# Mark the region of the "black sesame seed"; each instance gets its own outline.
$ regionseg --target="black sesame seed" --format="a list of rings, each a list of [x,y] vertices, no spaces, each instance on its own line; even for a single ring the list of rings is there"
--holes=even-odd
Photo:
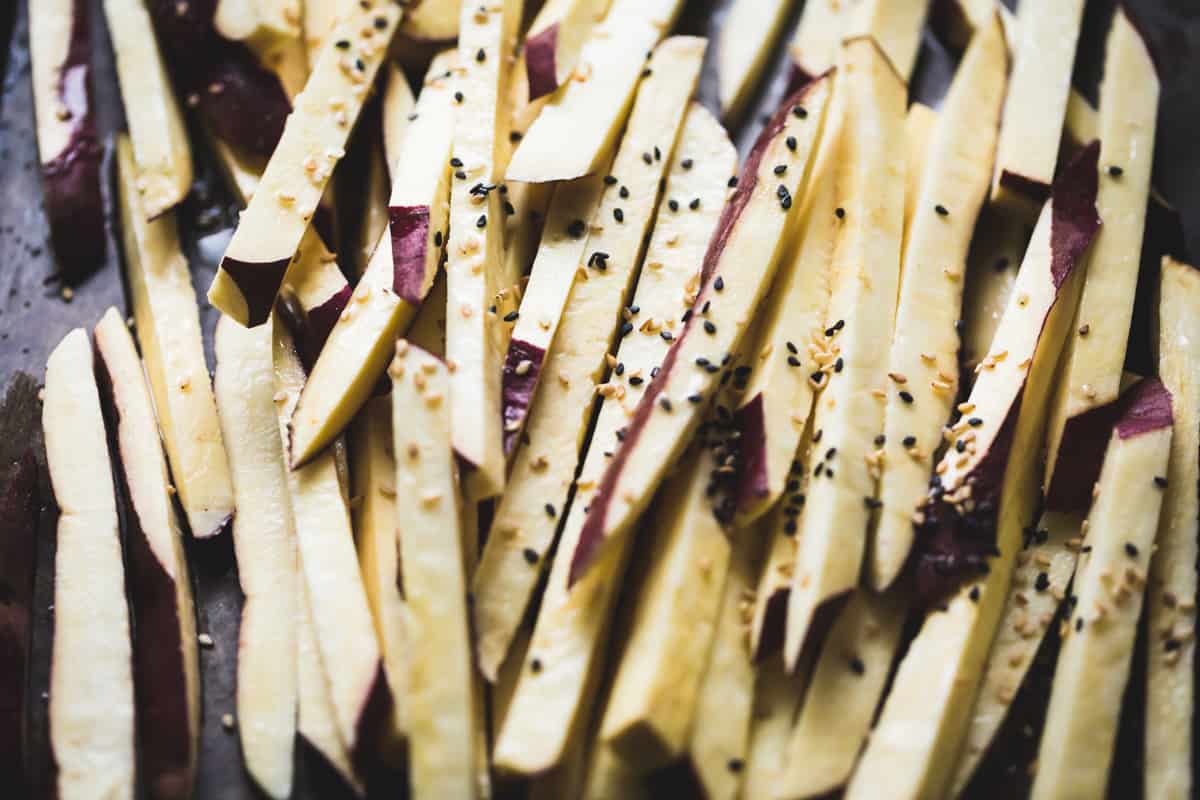
[[[903,446],[907,448],[911,448],[915,446],[917,442],[916,436],[911,435],[903,437],[902,442]]]
[[[785,522],[783,529],[785,535],[792,536],[797,532],[797,524],[794,519],[790,519]]]
[[[616,177],[612,175],[608,175],[604,177],[604,182],[606,186],[614,185],[619,181]]]
[[[835,209],[835,216],[839,219],[844,219],[846,213],[843,207],[839,207]]]
[[[619,376],[623,375],[625,371],[625,366],[623,362],[618,362],[614,369],[615,375]]]
[[[436,247],[440,247],[443,242],[443,235],[441,231],[435,231],[433,240]]]
[[[645,380],[639,376],[631,376],[629,379],[629,384],[633,386],[640,386]]]
[[[774,167],[773,171],[775,175],[780,176],[784,175],[787,170],[787,165],[781,164]]]
[[[704,328],[705,332],[711,335],[716,333],[716,328],[715,324],[708,320],[704,320]]]
[[[1162,489],[1167,488],[1168,484],[1168,479],[1163,476],[1154,476],[1154,484],[1157,488]]]
[[[874,444],[879,447],[883,446],[886,442],[886,436],[882,434],[876,436],[874,440]]]
[[[642,159],[645,164],[650,165],[653,163],[653,159],[652,155],[648,152],[643,152]]]
[[[713,285],[715,291],[719,292],[723,291],[724,287],[724,282],[723,277],[718,275],[715,279]]]
[[[906,390],[901,390],[899,393],[899,397],[907,404],[911,404],[914,402],[914,398],[912,394]]]
[[[1034,586],[1036,591],[1041,592],[1046,590],[1050,586],[1048,573],[1040,571],[1035,580]]]
[[[968,419],[968,424],[972,427],[979,427],[983,425],[983,420],[978,417],[972,417]]]
[[[455,172],[455,178],[459,180],[465,180],[467,177],[465,171],[459,170]]]
[[[1139,550],[1137,546],[1131,542],[1127,542],[1124,546],[1125,553],[1132,558],[1137,558],[1139,554]]]
[[[993,269],[998,272],[1005,270],[1008,266],[1010,262],[1007,257],[999,257],[993,265]]]
[[[966,441],[959,439],[955,444],[955,448],[956,452],[961,453],[965,452],[966,448]]]
[[[837,452],[837,447],[830,447],[827,451],[825,455],[825,460],[832,460],[836,456]]]
[[[1123,174],[1123,168],[1119,166],[1115,165],[1110,165],[1107,170],[1109,175],[1114,178],[1120,178]]]
[[[790,341],[786,341],[786,347],[789,353],[793,354],[797,354],[798,350],[795,344]]]
[[[344,40],[338,40],[335,45],[339,49],[344,50],[350,48],[350,41],[342,39]]]
[[[698,394],[693,394],[688,396],[688,401],[694,404],[699,404],[703,399],[702,395]]]
[[[694,198],[689,204],[689,208],[692,210],[698,210],[700,207],[700,198]]]
[[[506,322],[513,322],[517,320],[519,316],[519,311],[514,310],[505,315],[502,319]]]
[[[628,199],[630,195],[629,189],[625,186],[621,186],[618,193],[621,199]]]
[[[456,157],[452,157],[450,160],[450,165],[455,168],[462,168],[463,164],[462,160]]]
[[[738,180],[737,176],[732,176],[727,183],[728,188],[736,188],[738,184]]]
[[[533,565],[538,562],[539,558],[537,551],[531,548],[525,548],[523,551],[523,557],[528,564]]]
[[[585,222],[580,219],[576,219],[567,226],[567,234],[574,238],[579,238],[585,232],[586,226]]]
[[[865,507],[870,510],[877,509],[882,506],[882,502],[876,498],[872,497],[864,497],[863,499]]]
[[[790,151],[795,152],[797,148],[797,139],[793,136],[788,136],[785,141],[786,146]]]
[[[387,19],[381,16],[375,18],[373,23],[375,28],[378,30],[382,30],[386,28],[388,24]]]
[[[661,151],[656,145],[653,149],[653,155],[655,161],[661,161]]]
[[[940,216],[948,216],[949,212],[947,208],[944,205],[938,204],[935,207],[935,212]]]
[[[522,132],[516,131],[510,131],[509,136],[510,142],[516,143],[522,140],[523,136]]]
[[[707,367],[710,363],[708,359],[702,356],[695,359],[695,365],[702,367]]]
[[[663,330],[659,333],[662,339],[668,342],[672,341],[674,337],[671,331],[667,330]]]
[[[807,110],[803,106],[797,105],[793,107],[792,112],[794,116],[800,119],[805,119],[808,115]]]
[[[1075,623],[1075,629],[1077,632],[1082,630],[1084,623],[1082,617],[1077,617]]]
[[[834,371],[837,373],[841,373],[844,368],[844,359],[839,356],[836,360],[834,366]]]
[[[670,199],[668,202],[668,207],[672,212],[676,212],[679,210],[679,206],[678,202],[674,199]]]
[[[801,366],[801,361],[797,356],[793,355],[789,355],[787,359],[788,365],[792,367],[797,367]]]
[[[487,219],[486,215],[481,215],[476,222],[476,227],[481,229],[486,227],[487,223]]]
[[[667,412],[672,412],[672,405],[669,399],[665,396],[660,398],[659,403],[662,409]]]
[[[463,102],[464,96],[461,91],[456,91],[454,94],[454,98],[456,102],[460,104]]]
[[[552,504],[546,502],[544,509],[547,515],[551,518],[556,518],[557,514],[556,507]]]
[[[1180,649],[1182,645],[1182,641],[1174,638],[1169,638],[1164,643],[1164,650],[1168,652]]]
[[[622,337],[627,336],[633,330],[633,326],[631,322],[626,321],[622,323],[622,324],[619,330],[619,335]]]
[[[532,659],[530,664],[530,668],[533,673],[539,673],[542,669],[542,664],[540,660],[536,658]]]
[[[977,586],[973,586],[969,592],[969,599],[973,602],[978,602],[980,595],[980,588]]]
[[[857,657],[852,657],[849,662],[849,669],[855,674],[860,676],[865,673],[865,665],[861,659]]]
[[[744,767],[744,762],[742,759],[734,758],[727,761],[727,767],[730,772],[736,773],[741,772]]]
[[[680,166],[685,170],[690,170],[694,163],[692,158],[686,158],[681,161]]]
[[[477,52],[475,58],[477,62],[482,63],[486,60],[486,54],[484,49],[480,48]]]
[[[618,223],[622,223],[624,220],[624,214],[622,209],[618,208],[614,208],[613,213],[614,218]]]
[[[510,201],[505,201],[503,207],[505,214],[508,216],[514,215],[517,211]]]

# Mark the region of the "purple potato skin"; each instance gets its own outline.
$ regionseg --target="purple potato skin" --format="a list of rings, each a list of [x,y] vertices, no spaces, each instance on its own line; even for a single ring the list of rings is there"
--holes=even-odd
[[[919,526],[911,564],[915,571],[918,594],[927,601],[934,601],[952,594],[963,581],[989,570],[988,560],[997,555],[996,528],[1003,483],[1025,389],[1023,385],[1009,409],[992,445],[964,480],[973,484],[974,509],[962,513],[943,499],[945,489],[936,475],[923,511],[925,523]],[[1061,289],[1090,245],[1102,224],[1095,207],[1098,185],[1099,142],[1093,142],[1081,151],[1061,172],[1051,194],[1051,254],[1050,275],[1056,289]]]
[[[527,74],[529,87],[529,100],[532,101],[553,93],[558,87],[556,54],[559,24],[554,23],[526,41],[525,50]]]
[[[49,223],[52,244],[58,263],[61,278],[69,284],[79,283],[102,262],[106,249],[105,217],[100,175],[103,150],[99,142],[94,118],[89,13],[86,0],[74,0],[71,34],[57,89],[57,100],[69,115],[71,134],[63,150],[41,164],[45,208]]]
[[[760,393],[736,412],[735,425],[741,434],[740,443],[742,462],[735,495],[738,508],[745,508],[769,494],[769,481],[766,448],[766,430],[763,395]]]
[[[11,790],[14,796],[21,796],[28,786],[25,758],[26,683],[29,667],[32,605],[34,601],[34,581],[38,512],[38,467],[32,451],[26,451],[19,461],[7,466],[8,484],[0,498],[0,784]]]
[[[147,5],[178,94],[190,105],[194,105],[218,137],[241,152],[261,157],[270,157],[281,135],[292,106],[278,77],[260,65],[253,53],[241,43],[227,40],[218,33],[214,25],[217,0],[189,0],[184,5],[174,0],[150,0]]]
[[[545,349],[524,340],[514,339],[510,343],[503,368],[502,379],[502,414],[505,425],[503,437],[505,454],[510,455],[515,449],[520,437],[519,430],[509,430],[508,426],[514,423],[519,426],[525,419],[533,399],[545,354]],[[523,362],[528,362],[529,368],[524,374],[518,373],[518,366]]]
[[[405,302],[415,307],[420,305],[426,292],[426,274],[430,221],[430,209],[428,205],[389,206],[389,219],[393,264],[393,291]]]
[[[185,656],[175,582],[153,551],[133,501],[125,461],[119,447],[117,432],[121,422],[118,401],[102,348],[97,341],[95,364],[96,377],[101,396],[120,499],[124,506],[124,535],[127,563],[126,581],[135,633],[132,644],[134,680],[140,746],[140,764],[148,796],[156,800],[184,800],[191,796],[195,773],[185,672]]]
[[[570,565],[569,584],[574,585],[593,563],[604,544],[607,513],[612,502],[615,489],[629,454],[637,445],[670,375],[675,367],[681,343],[693,332],[693,323],[701,316],[692,313],[663,360],[657,375],[646,389],[626,430],[625,439],[605,471],[589,509]],[[706,251],[701,272],[701,283],[704,287],[692,308],[698,308],[719,295],[713,290],[714,272],[734,228],[748,204],[757,184],[758,169],[769,143],[783,130],[787,116],[796,107],[801,106],[807,93],[816,85],[815,81],[786,98],[759,135],[743,166],[736,190],[725,206]]]

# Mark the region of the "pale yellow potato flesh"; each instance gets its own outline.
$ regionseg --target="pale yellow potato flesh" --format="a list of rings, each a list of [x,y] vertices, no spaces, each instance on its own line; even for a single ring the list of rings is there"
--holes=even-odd
[[[793,64],[807,76],[816,76],[835,66],[844,36],[854,12],[865,0],[805,0],[800,21],[788,48],[789,56]]]
[[[797,217],[785,232],[786,248],[774,281],[762,304],[757,357],[746,390],[739,402],[739,414],[754,413],[762,418],[763,434],[761,458],[765,485],[755,486],[738,498],[738,524],[744,527],[763,515],[780,499],[794,471],[792,464],[812,411],[819,389],[809,378],[819,366],[815,343],[820,343],[828,306],[832,279],[831,264],[838,229],[829,223],[837,204],[837,185],[833,177],[845,120],[844,107],[846,93],[836,84],[814,161]],[[747,408],[753,403],[761,404],[758,409]]]
[[[341,316],[334,326],[304,388],[295,415],[289,448],[293,464],[304,464],[330,443],[346,426],[369,397],[391,357],[394,340],[412,321],[418,309],[395,292],[393,246],[390,227],[380,233],[366,268]],[[436,275],[442,254],[448,220],[451,143],[454,129],[453,80],[445,75],[457,61],[453,51],[434,58],[415,109],[417,119],[409,121],[396,162],[392,166],[392,190],[388,205],[428,207],[428,226],[422,290],[427,292]]]
[[[501,195],[495,188],[502,182],[508,122],[502,110],[512,72],[506,56],[511,49],[522,8],[521,0],[504,0],[489,7],[464,4],[460,13],[458,61],[452,81],[454,88],[455,130],[451,155],[457,164],[451,184],[446,270],[448,299],[446,357],[455,366],[450,375],[450,402],[455,450],[471,467],[472,497],[481,500],[503,492],[506,479],[501,427],[501,373],[503,361],[503,326],[507,325],[495,311],[495,295],[502,288],[504,216]]]
[[[339,478],[334,448],[330,448],[308,463],[288,471],[287,478],[302,576],[310,602],[310,619],[341,743],[356,756],[366,743],[359,741],[361,721],[383,672],[380,650],[355,549],[350,515]],[[307,376],[284,323],[277,317],[273,323],[274,333],[272,351],[275,405],[281,440],[288,436],[291,419]]]
[[[477,729],[481,711],[475,698],[467,602],[467,569],[455,458],[452,443],[448,370],[443,362],[400,339],[391,367],[394,450],[396,457],[397,524],[400,531],[401,562],[406,595],[406,625],[410,640],[423,643],[411,651],[406,689],[409,726],[410,788],[416,798],[471,798],[477,796]]]
[[[616,0],[606,18],[592,30],[592,36],[580,52],[577,69],[590,77],[585,81],[571,81],[547,101],[514,152],[506,174],[507,181],[540,182],[569,180],[596,173],[607,155],[615,150],[618,137],[631,108],[640,78],[646,65],[638,56],[651,51],[669,29],[682,4],[679,0],[656,0],[652,3],[639,0]]]
[[[763,798],[774,797],[787,767],[789,737],[808,682],[808,664],[803,665],[795,671],[786,669],[777,657],[759,665],[756,678],[752,721],[740,797]]]
[[[1137,286],[1151,178],[1159,94],[1159,82],[1151,55],[1139,32],[1123,12],[1116,15],[1106,45],[1105,77],[1100,92],[1098,135],[1101,141],[1100,184],[1097,206],[1104,223],[1090,252],[1087,275],[1076,317],[1074,334],[1068,340],[1062,368],[1064,372],[1051,414],[1047,439],[1047,486],[1052,484],[1064,428],[1072,418],[1115,400],[1119,393]]]
[[[404,600],[400,589],[399,531],[396,519],[395,461],[393,447],[391,398],[383,396],[370,399],[351,428],[352,492],[358,502],[353,507],[353,524],[359,567],[379,646],[385,675],[392,692],[392,708],[380,731],[380,750],[389,763],[401,764],[407,722],[406,685],[410,644],[405,623]]]
[[[1147,678],[1145,721],[1145,796],[1178,800],[1193,796],[1192,725],[1195,703],[1193,678],[1195,657],[1194,631],[1197,595],[1195,522],[1200,515],[1200,500],[1193,489],[1200,481],[1200,332],[1200,270],[1166,256],[1162,262],[1158,319],[1158,374],[1173,396],[1174,426],[1167,472],[1167,484],[1146,594],[1146,613],[1151,644],[1146,648]]]
[[[1072,71],[1083,14],[1084,0],[1062,0],[1054,3],[1033,4],[1019,13],[1017,42],[1014,48],[1013,63],[1001,126],[990,199],[1026,219],[1033,218],[1053,179],[1070,89]],[[1012,186],[1012,180],[1029,186]]]
[[[138,169],[141,202],[147,216],[153,219],[181,202],[191,186],[193,171],[190,146],[185,125],[159,51],[150,17],[143,3],[136,0],[106,0],[104,8],[114,52],[124,107]]]
[[[458,36],[460,21],[460,3],[456,0],[424,0],[407,10],[400,29],[403,35],[422,41],[449,42]]]
[[[719,615],[704,675],[698,693],[686,755],[687,762],[710,800],[733,800],[737,797],[748,752],[756,672],[747,648],[746,631],[748,604],[753,593],[762,550],[761,531],[750,529],[735,538],[729,567],[721,594]]]
[[[614,347],[619,316],[642,266],[643,242],[651,227],[663,180],[674,157],[691,94],[697,84],[705,43],[696,37],[672,37],[656,49],[657,71],[641,85],[629,129],[610,168],[617,183],[605,186],[593,216],[586,245],[573,263],[559,261],[577,252],[573,241],[562,241],[531,280],[522,309],[537,327],[532,343],[540,346],[547,334],[554,334],[540,365],[540,379],[527,415],[526,432],[530,441],[516,452],[505,495],[498,502],[491,530],[474,583],[474,618],[481,673],[493,678],[538,583],[541,562],[553,543],[560,513],[565,512],[570,485],[585,447],[592,400],[609,365],[605,356]],[[593,203],[595,187],[584,186],[580,212]],[[568,222],[567,240],[577,234],[581,219]],[[607,253],[601,269],[594,252]],[[555,324],[556,309],[562,302],[561,319]],[[646,376],[656,362],[640,367]]]
[[[784,234],[796,208],[792,198],[804,195],[831,95],[831,76],[811,84],[796,103],[779,108],[771,126],[755,146],[757,154],[751,165],[752,175],[743,170],[739,213],[722,235],[722,245],[705,265],[696,315],[669,352],[675,366],[654,380],[655,398],[646,393],[638,405],[647,415],[638,438],[623,444],[619,457],[606,467],[584,524],[586,552],[572,553],[572,577],[580,577],[622,547],[639,515],[645,509],[666,472],[675,464],[703,417],[705,405],[710,402],[718,381],[719,363],[740,352],[755,309],[766,294],[775,275],[784,244]]]
[[[162,679],[152,684],[139,709],[143,735],[178,737],[182,731],[155,720],[153,713],[168,691],[182,693],[187,711],[187,718],[175,722],[189,739],[187,762],[153,765],[144,762],[146,784],[157,788],[157,781],[182,781],[189,790],[195,771],[201,714],[195,607],[190,574],[183,546],[183,532],[174,506],[167,465],[144,368],[126,322],[117,309],[110,307],[94,330],[95,352],[108,377],[110,395],[116,420],[114,462],[119,462],[130,509],[137,523],[129,526],[126,536],[141,535],[156,562],[175,589],[174,607],[164,604],[142,605],[137,602],[138,590],[133,589],[131,608],[134,619],[154,626],[161,615],[172,614],[177,622],[182,673],[176,686],[165,683],[170,676],[165,664],[161,665]],[[143,638],[140,647],[171,646],[171,641],[151,642]],[[164,772],[151,772],[151,767],[161,767]]]
[[[996,546],[1001,554],[990,562],[987,577],[960,588],[944,609],[929,613],[901,663],[875,728],[847,789],[847,800],[864,800],[884,795],[899,798],[939,797],[949,785],[968,728],[988,652],[1001,617],[1024,527],[1031,523],[1039,495],[1037,453],[1044,434],[1044,415],[1056,366],[1077,306],[1082,278],[1079,268],[1057,289],[1051,271],[1052,202],[1045,205],[986,361],[992,366],[981,370],[968,397],[969,413],[982,419],[982,425],[972,428],[974,445],[961,457],[952,448],[937,468],[947,492],[954,492],[989,449],[1014,403],[1020,404],[1001,484],[996,515]]]
[[[298,695],[297,732],[325,758],[343,780],[361,797],[365,791],[363,780],[356,770],[348,747],[341,737],[327,679],[317,641],[312,606],[305,583],[301,581],[299,585],[300,608],[297,618],[298,670]]]
[[[659,510],[652,516],[646,531],[651,539],[639,557],[649,563],[633,597],[631,632],[621,656],[600,725],[599,739],[640,772],[663,766],[680,755],[686,746],[717,620],[723,586],[731,555],[729,535],[717,519],[706,489],[718,465],[707,448],[693,453],[689,465],[666,485]]]
[[[723,119],[732,120],[739,119],[757,89],[769,56],[794,4],[794,0],[736,0],[729,7],[717,45],[717,61],[719,100]]]
[[[244,600],[239,635],[236,707],[243,756],[248,772],[262,790],[275,799],[290,797],[293,779],[293,745],[298,697],[297,633],[298,595],[301,578],[296,535],[274,397],[271,326],[245,329],[232,319],[223,317],[217,324],[215,342],[217,362],[215,393],[239,512],[233,523],[233,539]]]
[[[829,222],[839,228],[831,262],[832,281],[820,362],[828,366],[814,412],[813,437],[820,440],[809,455],[810,482],[792,585],[789,593],[784,648],[785,664],[795,667],[814,615],[823,603],[855,587],[866,550],[871,501],[876,495],[876,480],[866,460],[884,426],[884,405],[875,392],[895,390],[886,385],[888,351],[892,338],[899,283],[904,205],[906,87],[893,71],[879,45],[871,38],[847,40],[841,57],[838,81],[845,95],[846,118],[834,180],[841,214]],[[822,476],[816,475],[814,464],[826,466]]]
[[[905,136],[907,148],[905,183],[904,245],[906,247],[911,226],[926,168],[929,143],[938,127],[939,112],[931,107],[919,102],[914,102],[909,107],[905,122]]]
[[[268,264],[293,257],[310,222],[335,166],[339,163],[370,86],[385,57],[388,43],[402,15],[401,7],[386,2],[364,9],[359,6],[342,18],[326,42],[301,93],[297,95],[283,134],[263,173],[260,186],[242,214],[224,258],[250,263],[249,269],[269,269]],[[209,290],[209,301],[241,325],[263,324],[271,308],[256,297],[254,309],[227,270],[220,267]],[[352,41],[351,49],[336,48],[336,40]],[[374,26],[376,18],[385,22],[380,30]]]
[[[936,131],[931,135],[902,256],[901,277],[894,332],[889,355],[878,495],[881,504],[872,522],[872,548],[867,564],[868,582],[878,591],[891,585],[902,569],[913,542],[912,516],[925,498],[942,427],[949,421],[959,386],[959,336],[955,327],[962,314],[963,282],[970,243],[988,189],[1006,80],[1007,58],[1002,26],[997,15],[973,37],[941,109]]]
[[[198,306],[187,260],[182,252],[174,216],[169,213],[149,222],[136,187],[138,173],[131,143],[126,136],[117,139],[118,181],[126,270],[136,331],[154,401],[155,411],[171,468],[172,477],[193,536],[203,538],[219,534],[234,513],[234,490],[203,347]]]
[[[843,786],[849,778],[868,735],[890,674],[909,604],[903,590],[894,590],[879,596],[867,588],[854,592],[834,623],[821,647],[804,700],[787,744],[784,770],[773,796],[782,800],[820,797]]]
[[[1087,542],[1091,549],[1085,564],[1081,565],[1072,589],[1078,601],[1071,614],[1058,657],[1038,757],[1031,798],[1086,798],[1104,795],[1112,762],[1124,689],[1130,671],[1148,567],[1164,493],[1154,479],[1167,473],[1172,428],[1166,427],[1124,438],[1115,431],[1110,441],[1098,483],[1099,491],[1088,518]]]
[[[920,43],[920,38],[929,4],[928,0],[861,0],[851,13],[843,34],[845,38],[867,36],[875,39],[900,80],[907,84],[915,66]]]
[[[92,346],[84,329],[74,329],[55,348],[47,361],[42,421],[50,478],[58,511],[54,583],[54,627],[49,684],[50,749],[55,763],[54,793],[66,800],[98,797],[133,799],[135,795],[135,714],[131,641],[117,507],[105,428],[93,370]]]

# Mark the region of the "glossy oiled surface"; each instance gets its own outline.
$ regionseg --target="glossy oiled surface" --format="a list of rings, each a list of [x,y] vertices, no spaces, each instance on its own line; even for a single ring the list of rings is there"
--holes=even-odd
[[[43,211],[34,132],[25,0],[0,3],[0,65],[4,70],[0,104],[0,387],[7,387],[16,371],[27,371],[41,381],[47,354],[67,331],[76,326],[93,327],[109,304],[128,312],[115,240],[96,274],[76,289],[72,302],[64,302],[51,278],[54,268]],[[1164,74],[1154,184],[1179,208],[1192,254],[1200,254],[1200,147],[1196,143],[1196,122],[1200,117],[1200,9],[1190,0],[1134,0],[1128,4],[1143,14]],[[235,650],[241,599],[229,535],[209,544],[188,543],[197,590],[198,630],[211,633],[216,645],[200,652],[205,706],[196,798],[232,800],[257,796],[242,768],[237,738],[221,728],[221,714],[234,712]],[[211,334],[217,314],[202,301],[234,218],[229,199],[201,145],[196,147],[198,183],[180,211],[182,234],[200,299],[210,370],[212,366]],[[46,690],[52,626],[53,512],[43,513],[39,541],[31,703],[33,721],[30,743],[36,797],[44,795],[47,775],[46,704],[41,695]],[[99,3],[92,3],[98,125],[105,140],[123,122],[111,52]],[[1076,79],[1092,96],[1104,42],[1104,21],[1112,0],[1094,0],[1085,22]],[[947,85],[954,62],[927,33],[913,85],[913,97],[935,104]],[[760,127],[762,114],[781,98],[783,89],[782,51],[779,47],[746,122],[736,129],[742,156]],[[339,798],[348,795],[310,753],[298,748],[297,798]],[[1129,361],[1133,367],[1149,365],[1149,293],[1155,278],[1147,273],[1141,280]],[[728,0],[691,0],[679,28],[681,32],[717,36]],[[0,420],[0,442],[4,453],[15,452],[24,440],[41,452],[37,415],[15,414]],[[1019,725],[1012,725],[1016,735],[1001,738],[999,764],[984,764],[998,789],[1010,763],[1026,763],[1031,754],[1020,747]],[[715,50],[710,48],[701,81],[700,100],[716,109]],[[1115,780],[1137,782],[1135,755],[1118,755]],[[1152,217],[1147,238],[1147,254],[1154,256],[1164,248],[1164,236]],[[398,782],[385,780],[373,795],[395,797]],[[797,16],[795,10],[786,29],[789,36]],[[1122,798],[1137,795],[1120,789]],[[1012,717],[1023,721],[1018,708]]]

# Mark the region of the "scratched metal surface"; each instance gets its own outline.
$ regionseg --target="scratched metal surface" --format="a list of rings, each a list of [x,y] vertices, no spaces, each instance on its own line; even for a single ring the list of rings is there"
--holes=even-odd
[[[0,1],[0,69],[4,74],[0,98],[0,387],[7,386],[19,370],[41,379],[48,352],[71,327],[94,325],[109,304],[127,310],[115,240],[99,270],[78,288],[71,303],[63,300],[53,279],[54,267],[42,205],[34,134],[25,1]],[[1189,252],[1200,255],[1200,38],[1200,7],[1192,0],[1130,0],[1141,16],[1162,62],[1164,84],[1155,172],[1155,184],[1180,211]],[[245,776],[236,737],[221,729],[221,714],[234,711],[235,653],[241,598],[229,535],[211,545],[188,544],[198,599],[199,630],[211,633],[216,647],[201,651],[204,700],[204,718],[196,797],[205,799],[238,800],[260,796]],[[52,632],[53,512],[47,507],[39,527],[29,749],[35,797],[47,796],[48,761],[45,694]],[[205,153],[199,151],[197,184],[179,214],[197,291],[201,299],[225,244],[235,212]],[[1034,681],[1017,702],[1016,721],[1002,736],[977,796],[1015,796],[1031,746],[1019,729],[1044,704],[1044,681]],[[106,138],[124,122],[104,20],[97,3],[93,3],[93,42],[99,130]],[[951,77],[955,60],[927,31],[913,87],[913,97],[936,105]],[[1114,0],[1091,0],[1076,81],[1092,97],[1102,55],[1105,23]],[[744,155],[766,113],[782,96],[785,70],[783,47],[777,47],[772,67],[747,118],[732,126]],[[314,755],[297,748],[296,798],[349,798]],[[682,32],[718,37],[729,0],[691,0],[677,29]],[[1124,724],[1112,794],[1124,798],[1137,796],[1137,726]],[[1150,268],[1141,280],[1131,367],[1149,368],[1148,298],[1155,278]],[[40,453],[40,433],[26,414],[18,418],[0,419],[0,439],[6,444],[25,441]],[[716,77],[711,52],[702,77],[700,97],[710,108],[716,105]],[[380,775],[371,796],[403,796],[402,781],[395,775]],[[1155,229],[1148,238],[1146,263],[1153,263],[1171,238]],[[211,368],[211,336],[216,314],[202,301],[201,314]],[[794,25],[802,5],[797,1],[789,27]]]

